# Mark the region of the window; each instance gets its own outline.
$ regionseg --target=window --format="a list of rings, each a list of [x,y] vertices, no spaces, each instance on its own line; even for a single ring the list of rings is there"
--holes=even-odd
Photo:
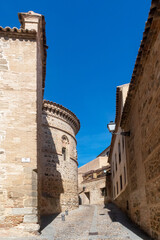
[[[122,180],[122,175],[120,175],[120,189],[121,191],[123,187]]]
[[[124,143],[125,145],[124,140],[124,136],[122,134],[122,143],[123,153],[124,151]]]
[[[118,189],[119,191],[118,186],[118,182],[116,182],[117,192],[118,195]]]
[[[121,161],[121,150],[120,141],[118,144],[118,150],[119,160],[119,164]]]
[[[68,136],[63,135],[62,137],[62,141],[64,144],[68,144],[69,142],[68,138],[66,137]]]
[[[107,196],[106,192],[106,188],[101,188],[101,196]]]
[[[117,172],[117,155],[115,153],[115,166]]]
[[[115,185],[114,187],[114,198],[116,196]]]
[[[62,141],[62,154],[63,160],[67,160],[69,155],[69,151],[68,144],[69,146],[69,141],[67,137],[68,136],[63,135],[61,139]]]
[[[66,160],[66,148],[63,147],[62,150],[62,154],[63,160]]]
[[[124,165],[124,182],[126,185],[126,169]]]

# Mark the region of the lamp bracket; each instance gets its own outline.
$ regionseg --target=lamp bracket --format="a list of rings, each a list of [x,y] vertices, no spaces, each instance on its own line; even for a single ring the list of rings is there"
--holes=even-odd
[[[130,131],[126,132],[117,133],[113,132],[112,134],[117,135],[130,136]]]

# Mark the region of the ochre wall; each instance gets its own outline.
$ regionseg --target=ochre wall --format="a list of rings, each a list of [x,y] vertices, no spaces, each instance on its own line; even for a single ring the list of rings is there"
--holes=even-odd
[[[62,211],[74,209],[78,207],[78,179],[77,158],[76,145],[75,132],[73,128],[66,119],[61,116],[56,114],[51,111],[47,111],[43,110],[43,136],[42,152],[41,173],[41,182],[42,186],[41,190],[42,194],[41,199],[41,214],[47,214],[58,213]],[[62,147],[66,147],[66,160],[63,159],[62,151]],[[63,141],[63,136],[68,139]]]
[[[102,157],[100,156],[84,165],[79,168],[78,167],[78,172],[79,174],[84,173],[85,173],[92,170],[96,170],[103,167],[108,165],[109,166],[108,162],[108,158],[107,156],[103,157],[105,156]]]
[[[37,223],[37,175],[35,171],[37,168],[37,115],[37,89],[38,85],[36,69],[37,59],[37,51],[35,40],[7,38],[0,37],[0,44],[0,109],[1,107],[0,116],[0,186],[0,227],[12,227],[24,222],[24,227],[28,228],[26,223]],[[22,158],[30,158],[30,162],[26,163],[22,163]]]
[[[160,70],[160,33],[153,43],[146,62],[144,66],[143,73],[140,77],[140,82],[136,93],[131,103],[131,109],[129,114],[127,123],[125,125],[125,130],[130,130],[132,136],[126,138],[128,171],[128,178],[130,198],[129,203],[129,210],[131,218],[155,239],[160,239],[160,225],[159,221],[160,209],[160,190],[159,192],[160,184]],[[160,23],[158,19],[157,21],[154,26],[159,27]]]
[[[0,229],[10,228],[18,234],[28,234],[28,232],[36,233],[39,229],[38,194],[38,161],[40,158],[39,153],[41,149],[41,137],[42,96],[42,81],[45,77],[43,73],[44,69],[42,66],[45,60],[44,53],[43,38],[45,35],[44,18],[39,14],[32,12],[18,14],[21,25],[21,29],[1,28],[0,35],[0,104],[1,108],[0,113]],[[25,22],[30,21],[30,26],[25,29]]]

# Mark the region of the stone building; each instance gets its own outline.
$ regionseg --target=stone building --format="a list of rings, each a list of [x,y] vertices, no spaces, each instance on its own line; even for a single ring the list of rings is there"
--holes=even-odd
[[[109,148],[108,146],[108,148],[104,150],[101,154],[97,156],[97,158],[86,164],[78,169],[78,177],[79,197],[79,203],[82,204],[104,204],[105,202],[105,198],[107,197],[106,180],[106,173],[110,170],[110,166],[108,162]]]
[[[128,90],[129,84],[124,84],[126,85],[119,86],[117,87],[116,96],[116,114],[115,121],[116,127],[115,131],[118,135],[113,134],[112,137],[110,151],[109,158],[109,162],[111,166],[111,170],[112,174],[111,175],[112,189],[112,193],[114,201],[117,201],[118,198],[126,188],[127,186],[127,175],[126,158],[125,139],[126,137],[119,134],[123,131],[122,130],[120,126],[120,122],[124,104],[125,102]],[[126,206],[126,202],[122,202],[125,204]]]
[[[142,41],[138,53],[130,84],[128,93],[121,118],[121,128],[125,131],[130,131],[130,137],[125,137],[126,154],[127,172],[128,184],[125,190],[116,199],[117,204],[126,211],[127,211],[132,220],[135,222],[144,230],[155,239],[160,239],[160,190],[160,112],[160,0],[153,0],[151,6],[148,19],[146,23]]]
[[[2,229],[12,229],[11,235],[24,233],[37,233],[40,227],[40,215],[53,213],[63,211],[63,209],[72,209],[78,206],[77,160],[76,145],[76,141],[75,136],[80,127],[79,119],[70,111],[62,106],[51,102],[43,101],[43,94],[45,85],[46,63],[46,52],[45,21],[44,16],[30,11],[31,12],[18,14],[21,25],[21,29],[5,27],[5,28],[0,27],[0,83],[1,87],[0,92],[0,235],[3,234]]]
[[[48,101],[44,101],[43,105],[42,124],[42,128],[43,132],[42,137],[42,151],[41,174],[41,180],[42,184],[41,193],[42,194],[40,208],[41,206],[41,214],[47,214],[58,213],[62,211],[75,209],[79,206],[78,201],[78,168],[76,145],[77,144],[75,136],[79,130],[80,126],[79,120],[77,118],[72,112],[61,105]]]
[[[12,29],[8,27],[4,28],[0,27],[0,111],[0,227],[15,227],[29,231],[36,231],[39,229],[38,218],[38,183],[37,179],[38,163],[40,161],[41,141],[41,125],[42,107],[43,91],[45,82],[46,60],[45,20],[43,16],[32,12],[18,14],[21,25],[21,29],[14,28]]]

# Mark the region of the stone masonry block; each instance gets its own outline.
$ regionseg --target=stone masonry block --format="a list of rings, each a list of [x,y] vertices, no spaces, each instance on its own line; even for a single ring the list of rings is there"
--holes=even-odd
[[[0,64],[7,64],[7,63],[6,59],[0,59]]]
[[[38,202],[37,204],[37,198],[30,198],[25,200],[24,201],[24,207],[37,207]]]
[[[24,218],[23,222],[26,223],[38,223],[38,219],[37,215],[25,215]]]
[[[0,70],[8,70],[8,67],[5,65],[0,65]]]
[[[23,208],[12,208],[12,214],[17,215],[30,214],[30,215],[38,213],[37,212],[37,208],[33,207],[27,207]]]

